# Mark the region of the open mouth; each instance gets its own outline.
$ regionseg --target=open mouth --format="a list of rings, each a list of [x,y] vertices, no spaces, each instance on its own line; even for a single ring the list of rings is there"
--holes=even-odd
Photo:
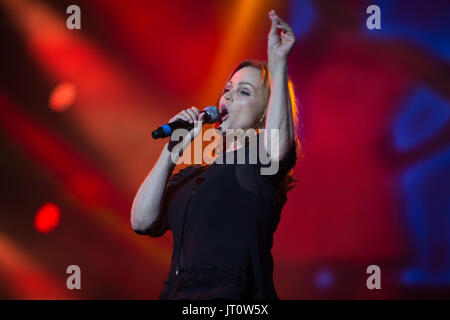
[[[227,108],[226,105],[222,105],[220,108],[219,121],[222,122],[226,120],[229,116],[229,113]]]

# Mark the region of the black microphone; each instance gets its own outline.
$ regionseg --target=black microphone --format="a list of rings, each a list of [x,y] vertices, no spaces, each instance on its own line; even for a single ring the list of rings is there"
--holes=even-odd
[[[194,127],[194,124],[182,119],[178,119],[173,122],[159,127],[152,132],[153,139],[164,138],[170,136],[174,130],[181,128],[185,129],[190,130]],[[206,113],[203,119],[203,123],[214,123],[218,121],[219,116],[217,108],[214,106],[208,106],[200,113]]]

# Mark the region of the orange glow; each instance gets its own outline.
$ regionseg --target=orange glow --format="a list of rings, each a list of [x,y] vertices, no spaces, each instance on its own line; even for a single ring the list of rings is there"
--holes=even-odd
[[[65,285],[65,280],[56,278],[48,272],[36,261],[7,237],[0,232],[0,270],[2,274],[2,280],[6,281],[1,285],[9,288],[13,292],[14,298],[21,299],[71,299],[76,298],[76,293],[68,291]]]
[[[299,112],[299,108],[297,98],[295,94],[294,86],[291,79],[289,77],[288,84],[288,89],[291,103],[291,107],[294,125],[294,130],[298,131],[296,136],[295,134],[295,142],[297,145],[298,149],[298,155],[302,157],[304,156],[303,151],[303,146],[301,142],[301,135],[299,139],[299,137],[302,133],[301,130],[302,126],[302,122],[301,115]]]
[[[35,217],[34,223],[36,230],[42,233],[47,233],[56,227],[59,223],[60,215],[60,211],[59,207],[51,203],[47,203],[38,210]]]
[[[235,66],[242,60],[249,58],[246,50],[253,45],[257,46],[261,37],[266,37],[269,29],[264,28],[269,25],[267,15],[269,8],[273,8],[273,2],[266,0],[246,0],[244,1],[238,1],[234,2],[234,7],[229,7],[229,3],[225,2],[227,7],[222,10],[230,15],[228,18],[223,20],[224,24],[220,33],[225,35],[218,50],[218,54],[215,58],[210,73],[210,79],[205,79],[203,88],[199,91],[198,100],[204,99],[208,102],[211,98],[215,101],[226,80],[226,78]]]
[[[63,82],[56,86],[51,93],[49,99],[49,107],[55,111],[60,112],[65,110],[73,104],[76,96],[76,86],[69,82]]]
[[[176,96],[170,96],[134,79],[124,68],[111,59],[81,32],[70,32],[65,25],[66,15],[53,9],[41,1],[2,0],[2,4],[17,29],[22,35],[28,51],[42,71],[44,77],[52,83],[70,82],[76,89],[75,108],[71,108],[67,121],[91,143],[109,165],[110,170],[116,172],[121,188],[131,190],[142,177],[142,168],[147,168],[149,159],[155,158],[154,148],[130,148],[130,141],[137,145],[143,145],[149,142],[148,128],[154,128],[170,119],[169,115],[160,112],[160,106],[176,105]],[[75,162],[70,159],[58,159],[60,164],[71,164]],[[130,162],[126,159],[133,159],[133,165],[123,165]],[[162,148],[162,144],[156,144],[156,148]],[[47,145],[48,141],[38,141]],[[156,113],[152,106],[159,109]],[[87,199],[93,199],[92,194]]]

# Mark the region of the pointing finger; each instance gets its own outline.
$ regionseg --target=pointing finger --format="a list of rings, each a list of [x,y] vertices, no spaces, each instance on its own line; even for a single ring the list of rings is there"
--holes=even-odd
[[[275,18],[274,17],[274,16],[269,13],[269,16],[272,22],[269,34],[269,36],[272,35],[276,35],[276,27],[277,23]]]
[[[275,10],[272,10],[269,14],[270,18],[271,16],[272,21],[274,20],[279,24],[284,26],[288,26],[288,23],[287,23],[276,14]]]

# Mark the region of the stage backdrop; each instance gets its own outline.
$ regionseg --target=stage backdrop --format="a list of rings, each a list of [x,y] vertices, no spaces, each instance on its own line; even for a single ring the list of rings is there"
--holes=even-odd
[[[298,40],[289,58],[289,71],[298,100],[303,155],[294,169],[299,182],[289,193],[274,240],[274,282],[281,299],[341,298],[368,299],[450,297],[450,3],[445,0],[422,1],[234,0],[212,1],[0,0],[0,299],[156,299],[169,270],[172,240],[170,232],[158,239],[136,235],[129,224],[131,204],[138,188],[158,158],[165,141],[152,139],[149,133],[185,107],[214,105],[230,71],[243,59],[266,60],[267,35],[271,24],[267,14],[272,8],[292,26]],[[381,289],[368,289],[366,281],[371,264],[380,267]],[[68,277],[81,271],[81,289],[67,289]],[[77,22],[69,17],[79,9],[80,29],[67,28]]]

